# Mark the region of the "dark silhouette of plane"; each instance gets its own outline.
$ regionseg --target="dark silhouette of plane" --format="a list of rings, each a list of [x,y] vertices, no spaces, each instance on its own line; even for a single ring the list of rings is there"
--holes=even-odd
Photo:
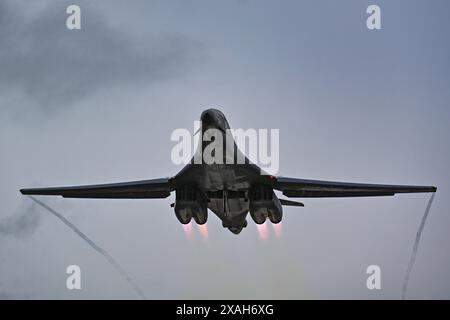
[[[279,223],[282,219],[282,206],[299,206],[304,207],[302,203],[285,199],[279,199],[273,190],[281,191],[283,195],[289,198],[355,197],[391,196],[397,193],[412,193],[435,192],[437,187],[431,186],[388,185],[309,180],[267,175],[256,165],[250,162],[238,149],[233,138],[231,143],[224,142],[224,158],[227,150],[233,147],[235,160],[240,155],[246,160],[240,164],[236,161],[231,163],[195,164],[194,159],[173,177],[120,183],[80,186],[48,188],[20,189],[23,195],[59,195],[66,198],[105,198],[109,199],[166,198],[175,190],[176,200],[172,206],[179,221],[183,224],[188,224],[193,218],[198,225],[206,223],[209,209],[219,217],[223,226],[238,235],[247,224],[246,218],[249,211],[256,224],[263,224],[268,217],[272,223]],[[217,130],[224,133],[223,138],[225,142],[230,127],[225,117],[221,111],[214,109],[207,109],[201,115],[201,128],[202,136],[209,129]],[[197,152],[203,152],[208,145],[208,141],[202,141]]]

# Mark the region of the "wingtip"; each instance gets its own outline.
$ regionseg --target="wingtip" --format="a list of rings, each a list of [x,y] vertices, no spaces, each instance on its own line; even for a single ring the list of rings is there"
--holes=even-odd
[[[33,195],[34,193],[33,194],[33,189],[28,189],[24,188],[26,189],[21,189],[19,190],[22,195]]]

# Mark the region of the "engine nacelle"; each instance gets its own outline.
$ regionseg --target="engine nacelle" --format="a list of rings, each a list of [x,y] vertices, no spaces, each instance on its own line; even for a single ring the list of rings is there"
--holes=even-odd
[[[207,200],[204,194],[198,189],[194,187],[187,186],[176,190],[176,199],[174,209],[177,219],[183,224],[188,224],[193,217],[196,223],[201,225],[207,223]]]
[[[282,221],[282,206],[279,200],[275,194],[272,188],[263,185],[259,185],[252,188],[249,192],[249,197],[250,201],[249,208],[250,214],[255,223],[259,224],[263,224],[268,217],[272,223],[276,224]]]

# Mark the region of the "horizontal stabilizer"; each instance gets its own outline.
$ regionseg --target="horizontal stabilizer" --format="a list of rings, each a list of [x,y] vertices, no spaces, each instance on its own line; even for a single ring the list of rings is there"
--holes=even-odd
[[[300,202],[294,201],[283,199],[279,199],[281,204],[285,206],[289,206],[304,207],[304,204]]]

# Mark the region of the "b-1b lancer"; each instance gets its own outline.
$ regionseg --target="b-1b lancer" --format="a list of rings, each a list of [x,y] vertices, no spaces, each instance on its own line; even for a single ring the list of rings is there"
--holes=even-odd
[[[206,224],[208,216],[208,209],[215,213],[225,227],[235,234],[239,234],[247,224],[246,218],[249,212],[253,221],[258,224],[264,223],[268,217],[273,224],[281,223],[283,213],[282,206],[304,206],[299,202],[278,198],[274,190],[281,191],[284,196],[290,198],[362,197],[383,196],[391,196],[398,193],[412,193],[435,192],[437,187],[431,186],[390,185],[323,181],[292,178],[265,174],[256,164],[250,162],[237,147],[235,142],[232,138],[223,144],[225,151],[222,155],[230,154],[245,159],[244,163],[227,162],[208,164],[204,162],[200,164],[195,163],[194,158],[174,177],[120,183],[64,187],[23,189],[19,191],[25,195],[59,195],[66,198],[144,199],[166,198],[175,191],[175,203],[173,204],[175,215],[182,224],[188,224],[193,218],[197,224]],[[208,109],[203,112],[200,117],[202,138],[206,131],[211,129],[223,132],[225,138],[230,128],[228,122],[222,112],[216,109]],[[202,141],[196,152],[203,152],[208,145],[208,141]]]

